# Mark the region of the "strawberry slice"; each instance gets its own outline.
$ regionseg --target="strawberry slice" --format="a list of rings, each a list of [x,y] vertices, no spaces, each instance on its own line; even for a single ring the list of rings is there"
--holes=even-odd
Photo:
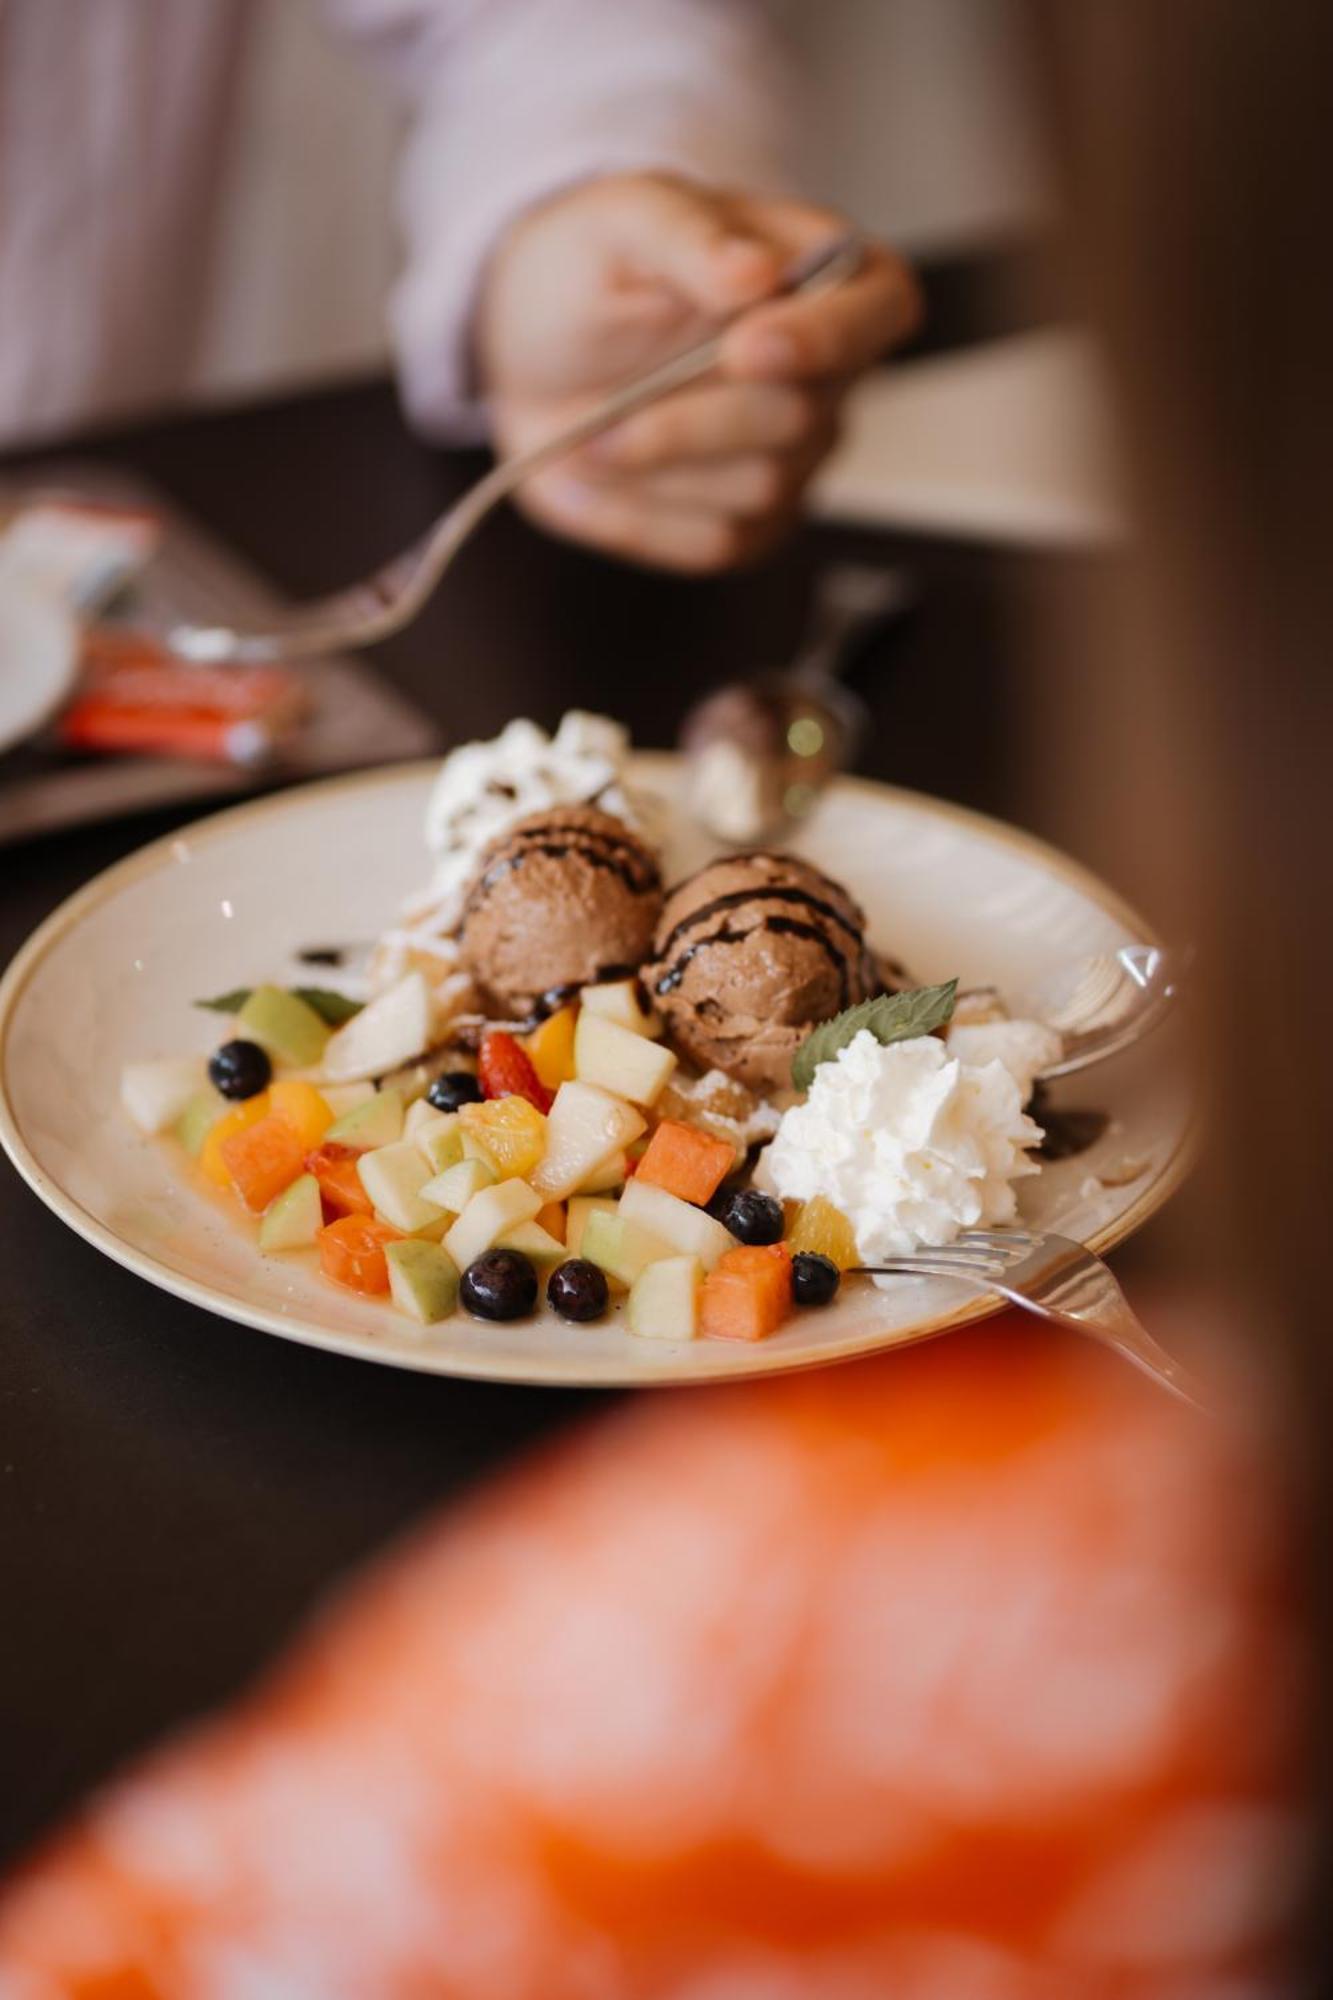
[[[549,1110],[554,1097],[541,1083],[529,1056],[515,1037],[501,1030],[491,1030],[482,1039],[479,1061],[479,1076],[485,1098],[492,1099],[512,1095],[522,1096],[544,1114]]]

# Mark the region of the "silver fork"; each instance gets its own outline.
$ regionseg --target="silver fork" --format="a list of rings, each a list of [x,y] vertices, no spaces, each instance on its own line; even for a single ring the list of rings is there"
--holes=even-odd
[[[1206,1399],[1198,1383],[1148,1333],[1129,1306],[1114,1275],[1101,1258],[1081,1244],[1060,1234],[1013,1231],[968,1230],[949,1245],[929,1247],[876,1265],[854,1267],[867,1275],[895,1274],[956,1279],[998,1293],[1038,1315],[1088,1335],[1112,1349],[1182,1399],[1203,1408]]]
[[[167,635],[167,644],[177,655],[197,663],[261,662],[304,657],[370,644],[404,627],[432,593],[458,551],[487,515],[537,469],[587,442],[626,417],[711,371],[719,359],[723,334],[737,314],[705,339],[618,388],[573,424],[526,451],[503,460],[458,499],[417,541],[361,583],[277,615],[265,631],[242,631],[223,625],[180,624]],[[773,297],[821,291],[843,282],[858,270],[862,257],[862,238],[850,231],[834,237],[789,265]]]

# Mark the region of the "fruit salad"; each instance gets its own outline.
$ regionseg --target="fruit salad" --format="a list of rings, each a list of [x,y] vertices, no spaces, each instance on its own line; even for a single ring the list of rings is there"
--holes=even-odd
[[[226,1023],[211,1057],[130,1062],[122,1075],[122,1104],[141,1133],[168,1138],[185,1170],[256,1220],[260,1253],[314,1262],[331,1283],[432,1326],[459,1312],[496,1323],[529,1317],[541,1307],[570,1324],[615,1317],[630,1336],[646,1341],[769,1340],[796,1312],[830,1305],[849,1271],[918,1242],[945,1242],[962,1227],[1007,1220],[1042,1133],[1026,1112],[1034,1073],[1057,1053],[1045,1029],[1005,1021],[997,1002],[974,1000],[955,1017],[957,982],[908,990],[868,943],[861,909],[848,889],[801,860],[766,853],[726,857],[666,893],[657,856],[608,771],[621,772],[615,725],[585,718],[537,754],[527,746],[524,785],[498,784],[482,744],[445,760],[450,892],[420,928],[372,958],[369,996],[263,984],[200,1000]]]

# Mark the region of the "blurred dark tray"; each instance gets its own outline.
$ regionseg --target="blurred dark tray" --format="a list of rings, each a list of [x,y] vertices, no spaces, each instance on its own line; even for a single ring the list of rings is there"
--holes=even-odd
[[[427,756],[440,746],[434,722],[362,660],[338,656],[294,667],[309,688],[311,710],[281,757],[257,770],[197,760],[71,753],[46,733],[0,756],[0,845],[79,825],[191,801],[218,801],[338,771]],[[62,464],[56,479],[40,470],[0,483],[0,510],[45,491],[150,509],[165,525],[164,543],[158,556],[105,620],[163,629],[179,619],[225,619],[259,625],[283,600],[261,577],[148,483],[92,462],[72,467]]]

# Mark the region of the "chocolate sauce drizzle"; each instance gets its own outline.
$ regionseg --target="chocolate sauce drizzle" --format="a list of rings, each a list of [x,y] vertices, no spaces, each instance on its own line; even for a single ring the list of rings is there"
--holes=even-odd
[[[839,1009],[846,1007],[850,1000],[850,981],[849,962],[830,937],[819,926],[793,918],[773,915],[746,929],[735,930],[724,920],[722,927],[691,943],[656,981],[653,990],[660,997],[679,989],[691,962],[708,947],[742,943],[763,933],[795,936],[817,944],[826,955],[836,972],[839,985]],[[753,902],[756,897],[747,891],[742,901]],[[732,903],[735,898],[720,898],[719,904]]]
[[[596,828],[562,826],[558,823],[529,828],[516,835],[516,847],[501,854],[484,870],[468,894],[463,912],[465,920],[498,882],[536,854],[559,860],[578,853],[590,867],[614,874],[633,894],[645,894],[660,887],[660,876],[655,863],[633,840]]]
[[[815,911],[834,922],[861,946],[864,936],[856,923],[834,904],[802,888],[774,884],[736,890],[719,896],[700,906],[678,921],[664,941],[658,953],[659,959],[666,959],[680,938],[699,924],[724,910],[762,901],[775,901],[795,904]]]

